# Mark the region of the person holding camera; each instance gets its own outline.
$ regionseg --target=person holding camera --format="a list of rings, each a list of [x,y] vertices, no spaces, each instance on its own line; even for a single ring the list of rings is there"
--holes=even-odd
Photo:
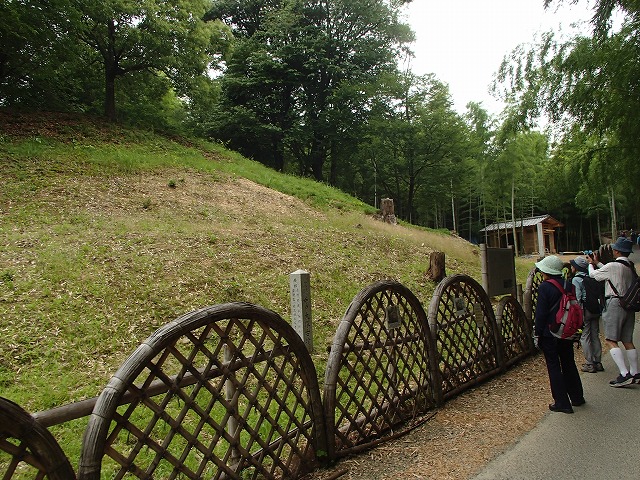
[[[575,287],[576,297],[583,308],[584,316],[584,323],[580,341],[583,351],[585,362],[580,369],[584,372],[593,373],[604,371],[601,361],[602,347],[599,335],[600,329],[599,325],[602,308],[600,301],[602,285],[594,279],[589,277],[588,272],[588,263],[584,256],[579,256],[570,261],[572,276],[572,283]]]
[[[625,292],[634,280],[634,276],[632,272],[633,264],[628,258],[632,251],[633,245],[630,239],[621,236],[611,246],[615,261],[604,264],[600,262],[596,253],[587,257],[589,275],[596,280],[605,282],[605,306],[602,316],[604,328],[605,343],[610,347],[610,354],[618,368],[620,373],[617,378],[609,382],[612,387],[621,387],[636,382],[640,382],[640,375],[638,371],[638,364],[637,351],[633,342],[633,335],[635,323],[635,313],[624,309],[620,304],[617,292]],[[625,354],[620,347],[621,342],[625,349]],[[629,366],[627,367],[624,353]]]

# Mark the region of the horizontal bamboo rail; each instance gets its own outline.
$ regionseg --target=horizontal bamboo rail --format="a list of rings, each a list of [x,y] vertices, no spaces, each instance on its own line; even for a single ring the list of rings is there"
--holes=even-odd
[[[99,397],[98,396],[32,414],[35,420],[45,427],[49,427],[85,417],[91,414]],[[289,346],[283,346],[256,356],[255,358],[236,360],[231,365],[224,367],[229,371],[237,371],[251,364],[261,363],[268,358],[272,358],[288,354]],[[146,396],[152,397],[166,393],[171,387],[163,381],[157,380],[143,391]],[[179,389],[196,384],[199,380],[198,376],[187,372],[177,384],[175,375],[171,380]],[[132,392],[126,392],[117,406],[129,404],[139,396]],[[203,378],[207,380],[219,377],[223,370],[219,368],[213,368]],[[198,369],[202,379],[203,369]],[[143,389],[140,385],[137,389]]]

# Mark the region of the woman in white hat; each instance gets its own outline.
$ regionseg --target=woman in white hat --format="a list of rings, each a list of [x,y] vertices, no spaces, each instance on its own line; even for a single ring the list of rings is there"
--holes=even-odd
[[[544,281],[539,285],[535,316],[534,334],[538,345],[544,355],[549,377],[551,392],[555,403],[549,405],[549,409],[554,412],[574,413],[572,406],[579,406],[585,403],[580,375],[575,363],[573,341],[560,339],[553,336],[549,329],[549,325],[554,322],[562,294],[560,290],[548,280],[554,279],[566,288],[574,288],[569,282],[568,286],[562,277],[564,265],[561,259],[553,254],[544,258],[535,264],[538,269],[543,275]]]

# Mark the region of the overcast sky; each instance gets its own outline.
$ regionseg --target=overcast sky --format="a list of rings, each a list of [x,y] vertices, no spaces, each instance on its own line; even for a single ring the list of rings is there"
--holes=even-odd
[[[570,32],[572,23],[588,20],[591,16],[592,1],[580,0],[579,5],[566,5],[559,9],[553,6],[546,12],[543,7],[543,0],[415,0],[406,8],[408,21],[416,35],[416,43],[412,46],[416,56],[411,62],[411,70],[417,74],[434,73],[438,79],[449,85],[455,109],[462,114],[468,101],[481,102],[486,110],[495,115],[502,110],[504,105],[492,98],[488,91],[489,85],[504,56],[508,54],[519,44],[532,42],[535,35],[550,30]]]

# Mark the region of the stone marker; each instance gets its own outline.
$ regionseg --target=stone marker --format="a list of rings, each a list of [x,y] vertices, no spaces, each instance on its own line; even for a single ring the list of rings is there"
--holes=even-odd
[[[310,274],[306,271],[302,270],[298,270],[290,274],[291,315],[292,326],[304,342],[309,352],[313,353],[313,338],[311,309]]]

